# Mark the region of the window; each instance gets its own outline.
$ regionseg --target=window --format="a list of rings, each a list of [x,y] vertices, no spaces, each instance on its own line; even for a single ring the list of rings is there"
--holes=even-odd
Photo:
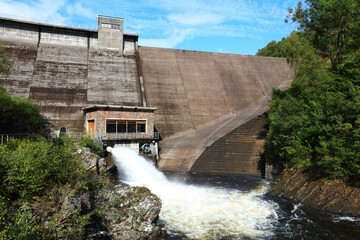
[[[116,121],[114,120],[109,120],[107,121],[106,132],[109,133],[114,133],[118,132],[116,130]]]
[[[131,133],[136,133],[136,122],[128,122],[128,132]]]
[[[107,120],[106,123],[106,133],[128,133],[145,134],[146,132],[146,121],[123,120]]]
[[[145,133],[145,131],[146,127],[144,126],[146,126],[144,122],[142,123],[143,122],[138,122],[137,125],[137,133]]]
[[[101,26],[102,28],[115,29],[120,29],[120,25],[114,24],[110,24],[102,23]]]
[[[63,126],[60,130],[59,136],[63,136],[66,135],[66,128],[64,127]]]
[[[126,122],[118,122],[118,132],[122,133],[126,133]]]

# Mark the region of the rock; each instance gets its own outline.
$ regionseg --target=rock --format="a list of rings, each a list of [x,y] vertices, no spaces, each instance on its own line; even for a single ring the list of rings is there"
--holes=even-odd
[[[306,205],[332,212],[356,216],[360,216],[360,189],[348,186],[343,182],[339,180],[320,179],[312,180],[304,170],[300,169],[301,170],[285,170],[275,181],[276,183],[271,190],[271,194],[276,195],[281,195],[285,197],[293,199],[296,202],[300,202]]]
[[[86,239],[89,240],[110,240],[114,239],[110,236],[109,235],[106,231],[98,231],[98,232],[91,234],[88,235]]]
[[[106,166],[107,165],[105,159],[106,158],[100,158],[99,163],[99,167]]]
[[[67,196],[64,201],[62,205],[61,212],[62,216],[61,217],[61,221],[59,222],[62,222],[67,219],[71,216],[81,211],[81,197]]]
[[[93,169],[94,168],[98,169],[99,167],[99,163],[100,157],[94,153],[88,152],[85,151],[83,155],[82,154],[82,159],[85,164],[86,169],[89,170]]]
[[[60,212],[61,216],[59,220],[59,223],[66,223],[73,215],[78,214],[89,211],[91,208],[90,197],[90,193],[86,192],[80,196],[66,196],[63,202]]]
[[[128,240],[135,239],[160,239],[161,231],[159,227],[155,223],[158,219],[161,207],[161,202],[159,198],[153,194],[147,189],[143,187],[126,187],[117,185],[114,190],[101,190],[95,198],[96,207],[102,214],[106,226],[109,231],[109,235],[114,239],[124,239]]]

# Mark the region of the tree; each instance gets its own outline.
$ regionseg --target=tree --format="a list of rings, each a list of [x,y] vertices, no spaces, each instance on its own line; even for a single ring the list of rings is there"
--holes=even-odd
[[[295,77],[290,88],[286,91],[274,90],[268,119],[269,125],[267,148],[267,154],[269,158],[280,160],[286,167],[307,168],[316,175],[329,178],[339,178],[356,186],[360,186],[360,86],[359,57],[360,53],[359,36],[359,1],[347,0],[342,1],[338,0],[306,0],[307,8],[299,3],[296,9],[290,9],[290,14],[286,20],[299,23],[299,32],[294,32],[287,38],[283,47],[283,52],[295,73]]]
[[[283,38],[282,40],[278,42],[274,41],[274,40],[270,42],[263,48],[258,50],[256,56],[260,56],[279,57],[285,57],[284,50],[283,48],[286,40],[286,38]]]
[[[358,82],[360,81],[360,13],[360,2],[357,0],[306,0],[307,7],[304,7],[300,1],[296,8],[290,8],[286,21],[295,22],[299,24],[299,30],[306,31],[307,36],[311,39],[313,45],[321,56],[330,60],[333,70]]]

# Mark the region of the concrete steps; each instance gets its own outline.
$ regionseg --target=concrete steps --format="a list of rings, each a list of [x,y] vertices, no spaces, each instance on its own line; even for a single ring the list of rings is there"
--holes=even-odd
[[[221,174],[247,174],[262,175],[262,158],[266,136],[266,124],[263,116],[260,116],[247,122],[226,135],[207,148],[197,161],[195,162],[190,171],[193,172],[201,172]]]

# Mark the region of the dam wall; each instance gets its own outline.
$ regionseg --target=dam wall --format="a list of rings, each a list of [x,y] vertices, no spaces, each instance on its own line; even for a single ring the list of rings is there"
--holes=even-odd
[[[57,132],[64,126],[69,134],[79,134],[84,132],[84,114],[81,109],[90,104],[110,104],[132,106],[141,106],[142,102],[137,64],[137,35],[124,35],[124,46],[123,51],[108,51],[97,48],[97,31],[71,28],[4,19],[0,19],[0,43],[5,46],[8,51],[12,56],[13,64],[9,78],[0,80],[0,82],[11,95],[30,98],[39,106],[43,115],[50,121],[52,129]]]
[[[49,121],[54,132],[59,133],[60,128],[66,128],[68,133],[76,135],[90,129],[85,120],[83,109],[90,106],[125,106],[157,108],[154,117],[155,127],[161,138],[160,146],[161,150],[158,165],[161,169],[173,171],[190,171],[199,172],[260,174],[259,164],[262,155],[264,139],[262,114],[267,111],[273,88],[287,89],[294,74],[284,58],[275,58],[145,47],[138,47],[138,35],[122,34],[123,20],[119,18],[99,17],[99,31],[50,25],[0,18],[0,42],[10,52],[14,64],[9,77],[5,79],[0,79],[0,83],[11,95],[31,98],[40,108],[41,112]]]
[[[264,113],[268,108],[268,104],[271,97],[272,88],[279,88],[284,89],[290,86],[293,74],[285,58],[275,58],[179,50],[144,47],[139,48],[147,104],[158,107],[155,117],[155,126],[162,136],[160,168],[172,171],[201,171],[198,166],[205,167],[205,159],[200,157],[207,149],[216,148],[231,156],[236,147],[229,149],[219,148],[219,144],[211,147],[217,141],[233,131],[240,126]],[[248,167],[244,170],[234,171],[240,173],[246,172],[256,174],[260,171],[256,169],[261,153],[261,148],[254,147],[250,155],[255,157],[250,158],[243,154],[233,154],[233,158],[244,158],[238,161],[249,161]],[[212,154],[207,154],[206,159],[210,162],[221,158],[225,163],[225,158],[216,157]],[[231,137],[232,141],[242,141],[244,134],[238,135],[238,140],[234,140],[235,136]],[[224,173],[231,171],[231,168],[223,168]],[[194,164],[200,158],[202,164]],[[254,134],[248,133],[250,140]],[[257,145],[254,140],[251,144]]]

